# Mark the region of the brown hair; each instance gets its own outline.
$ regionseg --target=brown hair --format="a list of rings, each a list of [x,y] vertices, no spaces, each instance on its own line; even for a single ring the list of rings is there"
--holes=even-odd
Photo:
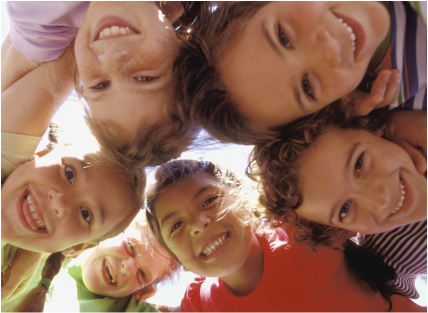
[[[222,184],[230,188],[232,194],[237,196],[237,200],[233,206],[220,214],[225,214],[228,210],[237,208],[243,205],[250,213],[242,220],[243,224],[251,224],[253,228],[257,228],[261,209],[256,201],[251,200],[255,197],[250,197],[251,189],[247,188],[241,179],[228,169],[207,161],[206,162],[193,160],[175,160],[164,164],[157,169],[155,173],[156,182],[150,186],[147,196],[147,201],[146,216],[151,230],[162,247],[168,251],[177,261],[181,263],[172,251],[168,247],[162,237],[159,222],[156,213],[156,203],[159,196],[165,188],[171,185],[176,185],[183,181],[200,173],[203,173],[215,178]]]
[[[176,93],[181,106],[180,113],[191,120],[191,122],[206,129],[209,134],[223,142],[242,144],[256,144],[273,138],[276,132],[256,125],[240,113],[237,106],[223,84],[217,67],[218,61],[228,44],[238,36],[244,28],[245,22],[268,2],[243,2],[233,3],[223,2],[219,3],[214,2],[200,9],[199,14],[191,28],[183,28],[179,34],[181,45],[178,55],[174,64],[174,70],[178,79],[177,89]]]
[[[259,202],[266,207],[267,213],[277,226],[287,227],[294,224],[298,226],[294,234],[296,240],[314,249],[321,245],[343,250],[347,262],[351,270],[374,290],[379,292],[390,303],[390,310],[392,305],[390,297],[393,293],[392,284],[396,277],[395,270],[384,262],[380,256],[375,255],[364,247],[358,246],[355,242],[348,238],[348,232],[338,228],[320,224],[304,219],[298,219],[296,212],[303,200],[302,196],[299,190],[299,176],[301,156],[320,136],[335,128],[352,129],[362,129],[373,133],[383,130],[385,138],[389,136],[392,130],[385,117],[385,110],[375,110],[369,116],[359,117],[354,117],[353,108],[336,101],[335,103],[311,115],[296,121],[283,128],[280,136],[274,140],[254,146],[250,158],[250,163],[247,168],[247,173],[251,178],[259,183]]]
[[[386,136],[389,132],[389,126],[384,116],[384,110],[376,110],[368,116],[353,117],[353,109],[343,104],[339,101],[336,102],[309,116],[300,119],[284,127],[280,135],[274,140],[255,145],[250,155],[250,162],[247,168],[247,174],[255,181],[259,183],[260,195],[259,200],[266,208],[271,218],[284,225],[297,223],[301,225],[301,230],[298,234],[307,244],[315,246],[321,243],[327,245],[331,244],[330,238],[334,235],[336,228],[317,224],[303,219],[298,220],[295,211],[301,204],[303,200],[299,190],[299,177],[301,156],[320,136],[335,128],[341,128],[362,129],[374,133],[380,130],[384,130]]]

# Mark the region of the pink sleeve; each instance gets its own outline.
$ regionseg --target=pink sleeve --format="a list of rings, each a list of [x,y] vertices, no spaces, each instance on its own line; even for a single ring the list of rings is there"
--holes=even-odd
[[[196,277],[188,286],[183,299],[182,298],[181,307],[181,311],[184,312],[201,312],[203,311],[202,307],[201,302],[200,292],[202,283],[205,281],[205,277]]]

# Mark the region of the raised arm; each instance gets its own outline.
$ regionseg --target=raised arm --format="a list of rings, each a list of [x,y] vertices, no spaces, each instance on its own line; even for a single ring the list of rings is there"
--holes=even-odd
[[[24,61],[24,56],[18,56],[16,49],[10,47],[6,49],[8,43],[5,41],[6,45],[2,46],[2,67],[1,120],[1,131],[5,132],[21,134],[33,136],[42,136],[48,127],[53,117],[59,108],[73,90],[73,85],[72,70],[74,61],[72,48],[70,48],[62,55],[60,59],[44,63],[40,65],[31,65],[30,61]],[[10,57],[8,62],[3,57],[3,47],[8,51]],[[3,68],[4,61],[8,64]]]

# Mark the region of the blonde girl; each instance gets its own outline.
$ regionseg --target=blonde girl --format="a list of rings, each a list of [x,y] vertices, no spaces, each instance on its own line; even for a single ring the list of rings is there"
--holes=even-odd
[[[321,246],[317,252],[294,241],[291,233],[279,228],[272,230],[256,231],[260,222],[251,212],[260,213],[254,205],[251,196],[247,198],[243,192],[243,182],[231,172],[208,162],[199,162],[191,160],[177,160],[165,164],[158,168],[155,175],[156,181],[150,189],[148,196],[147,218],[154,233],[163,247],[169,251],[186,269],[201,276],[189,284],[181,305],[181,311],[362,311],[387,311],[389,306],[386,300],[351,271],[347,265],[342,251]],[[404,297],[392,295],[392,310],[417,311],[418,307]]]

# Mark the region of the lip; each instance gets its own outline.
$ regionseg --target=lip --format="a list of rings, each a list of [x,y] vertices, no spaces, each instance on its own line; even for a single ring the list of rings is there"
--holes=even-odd
[[[117,283],[115,284],[110,283],[110,282],[105,272],[104,266],[104,262],[108,262],[113,268],[113,265],[106,259],[108,258],[104,258],[103,260],[102,258],[101,267],[101,272],[104,282],[109,286],[117,287]]]
[[[405,197],[403,204],[399,210],[396,213],[392,214],[392,212],[396,209],[397,205],[399,202],[399,197],[401,194],[401,190],[400,185],[398,185],[399,193],[394,204],[395,205],[390,208],[390,212],[386,219],[390,218],[391,217],[399,216],[404,214],[408,211],[411,206],[413,202],[413,191],[410,186],[408,182],[400,175],[400,179],[404,186],[406,194]]]
[[[205,261],[211,260],[215,258],[219,255],[223,253],[230,245],[231,241],[231,236],[232,236],[230,231],[228,231],[212,236],[207,240],[205,242],[200,250],[199,255],[198,253],[199,258]],[[228,237],[223,245],[215,250],[214,252],[207,257],[204,257],[201,255],[203,250],[206,246],[209,243],[215,239],[224,235],[228,233]]]
[[[48,233],[48,228],[46,224],[46,220],[44,214],[40,211],[40,207],[39,203],[35,197],[34,198],[34,193],[31,192],[28,187],[26,188],[22,194],[18,197],[17,206],[18,215],[21,222],[24,227],[33,233],[46,234]],[[24,206],[25,198],[24,200],[25,195],[29,194],[30,193],[33,199],[36,203],[36,207],[39,209],[38,212],[41,215],[46,227],[46,230],[34,230],[30,225],[28,221],[28,219],[32,219],[31,215],[28,211],[27,204]]]
[[[363,28],[361,24],[355,20],[347,16],[342,15],[335,12],[334,14],[337,18],[341,18],[345,22],[353,29],[354,33],[356,36],[356,47],[354,52],[353,50],[353,61],[355,62],[360,52],[364,46],[366,38],[366,36]],[[351,50],[352,52],[352,39],[351,39],[349,34],[345,31],[346,34],[349,39]]]
[[[118,17],[112,16],[105,16],[98,22],[94,36],[93,41],[103,40],[126,37],[134,35],[134,34],[127,35],[123,35],[111,36],[107,38],[100,39],[98,38],[99,34],[103,29],[111,26],[128,27],[132,30],[137,34],[141,34],[141,31],[133,25],[126,21]]]

